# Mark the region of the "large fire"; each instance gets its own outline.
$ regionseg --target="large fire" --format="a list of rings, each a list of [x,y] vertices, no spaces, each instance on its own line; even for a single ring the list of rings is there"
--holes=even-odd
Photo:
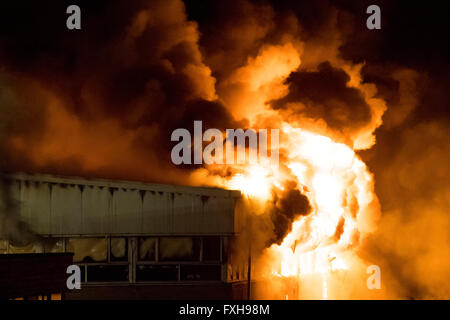
[[[328,299],[327,279],[333,271],[349,269],[358,259],[354,252],[364,235],[370,231],[371,223],[377,216],[377,199],[374,193],[372,176],[365,165],[350,147],[344,144],[335,142],[330,138],[285,124],[282,131],[287,137],[287,143],[284,147],[288,152],[287,166],[298,184],[302,186],[302,190],[307,196],[313,208],[312,213],[298,218],[292,225],[292,231],[285,237],[280,245],[274,244],[267,249],[271,255],[278,258],[269,262],[272,275],[283,277],[296,277],[300,282],[303,277],[313,274],[322,275],[322,298]],[[249,197],[265,201],[270,200],[272,193],[283,188],[283,176],[279,175],[277,169],[256,164],[247,166],[245,173],[239,173],[229,180],[228,187],[238,189]]]

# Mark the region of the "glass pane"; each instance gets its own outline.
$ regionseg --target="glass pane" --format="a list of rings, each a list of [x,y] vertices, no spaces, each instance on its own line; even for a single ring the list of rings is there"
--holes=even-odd
[[[99,262],[107,260],[107,238],[73,238],[69,240],[67,246],[67,251],[75,253],[74,254],[73,262]]]
[[[109,282],[124,281],[128,281],[128,276],[129,274],[128,269],[128,265],[96,265],[92,266],[87,266],[87,282]]]
[[[125,238],[111,238],[110,251],[111,249],[110,256],[111,260],[114,261],[127,261],[128,259],[127,244],[127,239]]]
[[[137,265],[136,270],[136,281],[178,281],[178,265]]]
[[[159,245],[159,257],[161,261],[199,261],[199,239],[190,237],[161,237]]]
[[[9,247],[9,253],[14,253],[18,254],[23,253],[36,253],[40,252],[39,247],[32,243],[29,244],[24,246],[13,246],[10,242]]]
[[[53,238],[45,238],[43,242],[44,252],[47,253],[54,253],[63,252],[64,248],[64,244],[63,246],[64,241],[63,239]]]
[[[151,261],[155,261],[156,246],[157,238],[140,238],[139,241],[139,260]]]
[[[180,272],[181,280],[186,281],[210,281],[214,280],[219,281],[221,280],[221,265],[182,265]]]
[[[203,240],[203,261],[219,261],[220,259],[220,237],[216,236],[211,236],[213,237],[204,237]]]
[[[3,253],[7,253],[7,248],[8,242],[5,240],[0,240],[0,254]]]

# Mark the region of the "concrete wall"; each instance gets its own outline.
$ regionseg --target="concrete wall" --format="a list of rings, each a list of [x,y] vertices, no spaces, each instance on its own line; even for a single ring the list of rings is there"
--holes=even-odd
[[[14,174],[6,176],[11,197],[16,201],[21,218],[29,224],[34,232],[44,235],[80,235],[123,234],[127,235],[150,234],[160,235],[171,234],[231,234],[236,232],[236,223],[235,205],[241,194],[237,191],[225,190],[214,188],[205,188],[150,184],[134,182],[57,177],[45,175]]]

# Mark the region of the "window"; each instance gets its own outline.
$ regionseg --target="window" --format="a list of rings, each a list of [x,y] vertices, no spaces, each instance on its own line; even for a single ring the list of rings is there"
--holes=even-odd
[[[74,262],[107,262],[107,252],[108,243],[106,238],[71,238],[68,242],[66,251],[74,253]]]
[[[213,280],[217,281],[221,280],[221,265],[181,265],[180,280],[185,281],[213,281]]]
[[[159,261],[200,261],[200,243],[199,238],[187,237],[161,237],[159,243]]]
[[[124,281],[128,281],[129,272],[128,269],[128,265],[87,265],[87,282],[105,282]]]
[[[8,242],[5,240],[0,240],[0,254],[5,253],[7,253],[8,249]]]
[[[81,282],[85,282],[86,280],[86,266],[84,265],[79,265],[80,269],[80,272]]]
[[[104,238],[72,238],[66,239],[66,252],[74,252],[74,262],[78,264],[81,270],[82,282],[129,282],[128,247],[128,237],[112,237],[108,238]]]
[[[118,238],[114,237],[110,239],[110,261],[128,261],[128,253],[127,238],[123,237],[124,238]]]
[[[64,241],[63,239],[53,238],[45,238],[43,242],[44,252],[45,253],[53,253],[64,252]]]
[[[40,249],[39,244],[35,244],[31,243],[30,244],[21,246],[19,245],[16,246],[10,243],[9,244],[9,253],[21,254],[22,253],[37,253],[41,252]]]
[[[156,250],[157,238],[153,237],[150,237],[146,238],[139,238],[139,253],[138,260],[143,261],[155,261],[156,259]]]
[[[179,265],[151,265],[136,265],[136,280],[139,281],[178,281]]]
[[[86,283],[125,282],[135,282],[218,281],[222,280],[222,271],[221,258],[222,242],[220,236],[145,236],[137,237],[115,236],[93,238],[82,237],[72,238],[48,238],[43,245],[45,252],[58,252],[64,248],[68,252],[74,252],[74,263],[80,266],[82,281]],[[136,243],[136,252],[130,252]],[[130,277],[130,270],[135,276]]]

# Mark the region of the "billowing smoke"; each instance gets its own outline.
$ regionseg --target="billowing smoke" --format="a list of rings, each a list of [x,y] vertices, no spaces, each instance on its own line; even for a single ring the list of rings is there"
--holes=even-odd
[[[317,71],[303,71],[293,72],[286,81],[289,86],[289,93],[282,98],[272,102],[272,105],[275,110],[280,110],[281,113],[299,126],[305,121],[322,122],[333,131],[346,132],[350,135],[354,132],[359,130],[369,123],[371,119],[371,111],[370,107],[366,102],[362,93],[358,89],[347,86],[350,78],[344,70],[333,68],[328,61],[317,66]]]
[[[447,230],[450,220],[448,212],[450,180],[448,161],[450,134],[449,129],[450,119],[448,111],[450,104],[448,92],[450,66],[446,57],[450,52],[447,44],[442,40],[449,31],[442,13],[429,7],[416,4],[406,6],[386,5],[385,19],[391,28],[372,38],[365,32],[349,39],[342,49],[343,55],[357,61],[367,61],[361,73],[366,81],[376,84],[379,97],[386,101],[388,108],[383,118],[383,124],[377,132],[377,142],[373,149],[360,153],[376,177],[375,190],[381,201],[383,213],[378,229],[361,249],[362,254],[368,259],[379,264],[385,275],[385,292],[390,297],[421,299],[450,298],[450,287],[449,260],[444,253],[449,251],[450,241]],[[409,24],[407,18],[412,16],[431,17],[426,22]],[[362,48],[373,48],[362,53]]]
[[[0,177],[0,239],[4,240],[8,240],[11,245],[16,246],[24,246],[37,241],[40,237],[33,232],[26,223],[22,220],[19,214],[20,210],[20,203],[12,197],[8,181],[3,178],[5,177]]]
[[[8,75],[0,71],[0,110],[1,114],[0,123],[0,150],[4,151],[10,141],[12,135],[19,133],[25,136],[31,136],[35,134],[30,128],[33,124],[34,118],[42,109],[33,106],[33,103],[37,102],[46,103],[45,98],[36,91],[33,85],[16,77]],[[21,218],[19,214],[20,210],[18,201],[11,196],[10,183],[6,177],[0,174],[0,239],[5,239],[15,246],[23,246],[39,239]],[[7,170],[10,166],[4,153],[2,151],[0,161],[0,173]],[[26,89],[27,94],[19,95],[17,88],[22,88]]]
[[[279,244],[290,231],[291,231],[293,222],[300,216],[309,214],[311,210],[311,206],[306,196],[301,193],[297,187],[296,183],[291,181],[291,182],[286,183],[286,189],[282,192],[279,193],[274,196],[274,208],[272,212],[272,219],[274,226],[275,239],[272,241]]]
[[[449,269],[449,259],[441,254],[450,250],[450,239],[447,232],[450,220],[448,214],[450,182],[450,174],[447,160],[450,155],[449,142],[450,136],[448,115],[439,111],[449,105],[448,97],[444,97],[448,81],[441,77],[441,82],[410,70],[405,70],[400,73],[378,78],[379,82],[393,81],[396,85],[396,91],[386,89],[382,92],[392,107],[386,115],[384,128],[377,134],[378,142],[374,149],[366,152],[362,155],[368,159],[368,164],[376,174],[376,190],[383,204],[383,218],[380,222],[379,230],[370,238],[362,249],[364,256],[373,261],[377,261],[386,273],[386,284],[396,292],[391,295],[416,299],[438,299],[450,296]]]
[[[87,5],[83,31],[78,33],[56,32],[49,43],[47,35],[55,23],[51,18],[38,28],[10,22],[14,29],[0,35],[2,63],[5,74],[26,74],[25,81],[35,83],[36,87],[49,100],[44,103],[28,103],[26,112],[35,114],[31,127],[26,125],[35,135],[16,134],[9,139],[4,152],[11,170],[23,170],[47,172],[71,175],[83,175],[165,182],[178,182],[186,179],[187,173],[173,165],[170,159],[171,142],[170,135],[175,128],[192,128],[193,120],[202,119],[205,128],[212,127],[221,129],[240,127],[217,97],[210,68],[205,65],[197,43],[199,35],[195,22],[187,21],[184,6],[181,1],[138,1],[131,4],[122,1]],[[51,17],[61,16],[59,10],[65,6],[50,4],[41,8],[42,3],[33,5],[36,10],[48,10]],[[23,86],[12,87],[14,95],[27,94],[27,88]],[[30,49],[30,37],[37,44]],[[18,121],[14,126],[23,127]]]

